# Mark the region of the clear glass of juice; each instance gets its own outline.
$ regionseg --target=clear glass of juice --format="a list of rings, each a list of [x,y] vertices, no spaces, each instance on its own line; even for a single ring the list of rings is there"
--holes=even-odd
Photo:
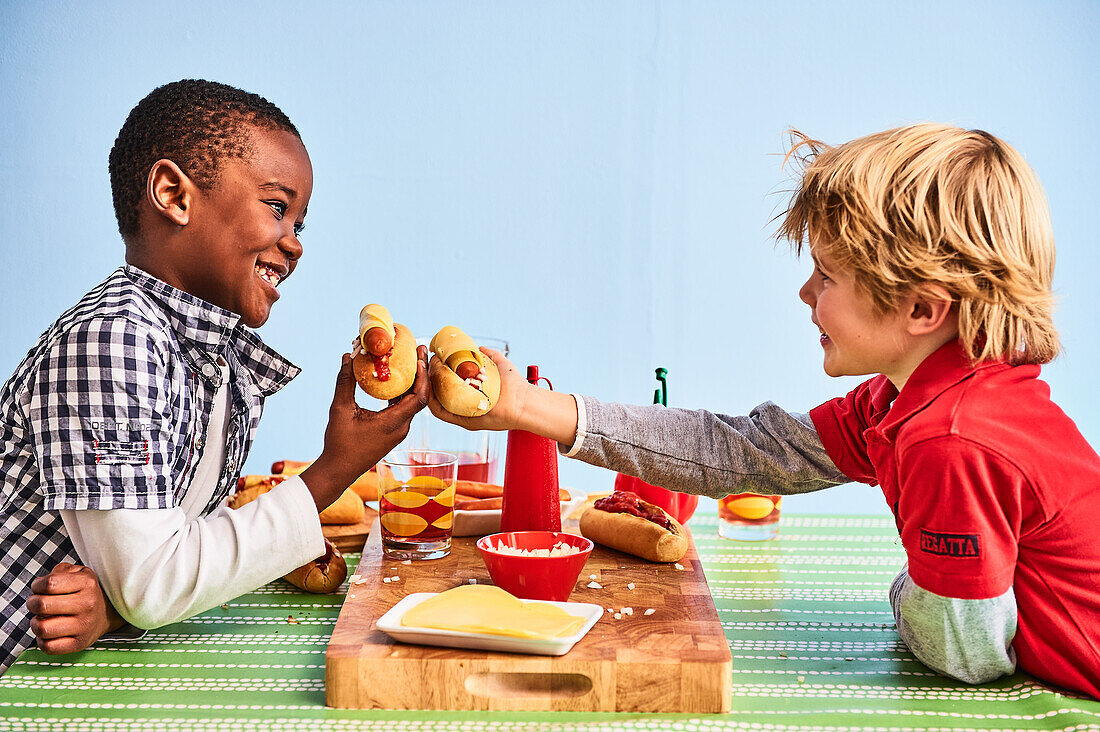
[[[719,517],[718,532],[722,538],[745,541],[757,541],[773,539],[777,537],[781,506],[781,496],[766,496],[748,493],[728,495],[718,501],[718,513]]]
[[[382,547],[386,557],[398,560],[424,560],[440,558],[449,554],[453,527],[458,459],[455,454],[430,450],[399,450],[391,453],[378,463],[379,483],[379,507]]]

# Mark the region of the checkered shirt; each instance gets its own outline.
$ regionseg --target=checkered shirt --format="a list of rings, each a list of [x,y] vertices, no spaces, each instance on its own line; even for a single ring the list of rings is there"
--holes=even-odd
[[[217,487],[203,514],[212,512],[235,484],[256,431],[265,399],[298,375],[300,370],[265,345],[256,335],[239,324],[239,317],[158,280],[129,264],[117,270],[65,313],[41,336],[0,392],[0,674],[26,649],[35,643],[26,606],[32,580],[62,561],[79,562],[58,510],[170,508],[179,505],[202,455],[214,398],[223,378],[215,360],[220,355],[230,366],[231,419],[226,434],[226,456]]]

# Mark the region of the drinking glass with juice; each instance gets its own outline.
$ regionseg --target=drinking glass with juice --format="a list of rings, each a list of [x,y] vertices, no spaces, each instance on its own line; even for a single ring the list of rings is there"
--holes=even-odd
[[[388,558],[402,560],[425,560],[443,557],[449,553],[453,527],[458,459],[454,454],[428,450],[399,450],[390,454],[378,464],[379,482],[379,509],[383,552]]]
[[[719,517],[718,532],[721,537],[734,540],[751,541],[767,540],[777,537],[781,506],[781,496],[769,496],[747,493],[728,495],[718,501],[718,513]]]

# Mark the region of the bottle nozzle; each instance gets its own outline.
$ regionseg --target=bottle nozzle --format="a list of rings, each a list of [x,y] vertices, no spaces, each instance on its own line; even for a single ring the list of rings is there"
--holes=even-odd
[[[549,379],[539,376],[537,365],[528,365],[526,373],[526,378],[529,383],[537,385],[540,380],[546,382],[549,389],[553,391],[553,387]]]
[[[659,404],[663,406],[667,406],[667,368],[659,367],[655,371],[657,380],[660,382],[660,387],[654,391],[654,404]]]

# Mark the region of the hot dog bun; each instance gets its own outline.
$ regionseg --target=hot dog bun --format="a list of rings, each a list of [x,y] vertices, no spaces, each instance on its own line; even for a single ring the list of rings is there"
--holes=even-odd
[[[644,504],[650,508],[665,514],[669,518],[671,530],[666,529],[654,522],[628,513],[614,513],[590,507],[580,516],[579,527],[582,535],[600,544],[655,562],[674,562],[680,560],[688,550],[689,540],[682,525],[657,506]]]
[[[301,473],[313,463],[311,461],[277,460],[272,465],[273,476],[244,476],[239,483],[239,490],[271,477],[290,477]],[[371,501],[378,500],[378,476],[373,467],[370,470],[359,477],[349,488],[357,493],[363,501]]]
[[[305,591],[315,593],[331,593],[340,587],[347,575],[346,563],[343,557],[333,544],[326,539],[325,544],[326,551],[324,555],[292,571],[284,576],[285,580]]]
[[[300,461],[283,459],[273,462],[271,470],[272,474],[276,475],[280,474],[289,476],[299,474],[311,465],[313,461]]]
[[[432,389],[437,399],[446,410],[458,416],[473,417],[485,414],[496,404],[500,393],[500,378],[498,370],[493,360],[481,353],[473,339],[457,327],[447,325],[432,338],[429,349],[441,363],[432,373]],[[471,373],[472,365],[478,366],[478,372],[471,378],[461,378],[456,371]]]
[[[362,501],[375,501],[379,499],[379,477],[377,472],[371,470],[362,474],[349,488],[357,494]]]
[[[319,519],[321,524],[338,525],[355,524],[361,522],[365,516],[364,500],[351,488],[347,488],[335,501],[319,513]]]
[[[404,394],[412,386],[416,375],[417,359],[415,338],[410,330],[402,324],[394,324],[386,307],[376,304],[369,304],[360,313],[360,331],[352,362],[353,371],[357,382],[367,394],[381,400],[389,400]],[[389,352],[381,356],[373,356],[367,347],[368,335],[375,328],[386,331],[392,339],[392,345]],[[388,374],[378,366],[388,367]]]

